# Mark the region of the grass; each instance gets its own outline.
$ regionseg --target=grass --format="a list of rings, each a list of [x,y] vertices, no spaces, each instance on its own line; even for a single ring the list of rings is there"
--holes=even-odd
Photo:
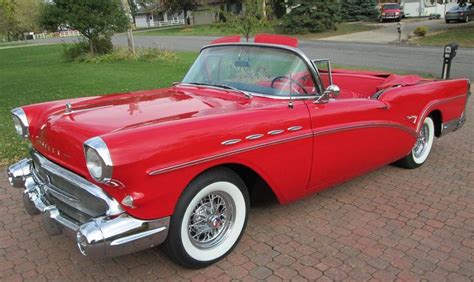
[[[218,25],[197,25],[199,26],[185,27],[163,28],[134,32],[136,36],[151,36],[155,35],[168,36],[217,36],[234,35],[236,32]],[[336,31],[331,31],[301,35],[297,36],[306,39],[316,39],[345,34],[364,31],[372,30],[380,28],[379,26],[369,25],[362,23],[339,23]],[[283,34],[276,25],[258,27],[254,34],[260,33],[264,33]]]
[[[4,42],[0,43],[0,49],[4,47],[20,46],[28,44],[29,43],[27,43],[23,41],[16,41],[12,42]]]
[[[455,28],[451,27],[448,29],[439,33],[437,33],[430,35],[428,32],[428,35],[424,37],[415,39],[413,42],[414,43],[422,45],[432,45],[443,46],[450,43],[454,42],[458,43],[461,47],[474,47],[474,25],[470,25],[468,26],[460,26]]]
[[[66,63],[61,59],[62,45],[56,45],[40,46],[0,50],[0,142],[0,165],[5,165],[26,155],[28,148],[26,142],[21,141],[15,133],[10,115],[10,110],[19,106],[47,101],[108,93],[113,93],[147,89],[151,89],[169,86],[172,82],[181,80],[185,73],[192,63],[197,55],[196,53],[178,53],[178,63],[169,63],[162,61],[147,62],[143,61],[128,61],[112,63],[91,64],[83,63]]]

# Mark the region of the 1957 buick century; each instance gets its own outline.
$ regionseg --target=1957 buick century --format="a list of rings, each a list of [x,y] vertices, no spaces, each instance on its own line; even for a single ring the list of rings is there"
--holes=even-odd
[[[9,180],[13,187],[24,188],[24,206],[30,215],[41,214],[45,228],[52,236],[64,233],[73,237],[82,255],[101,257],[122,255],[163,244],[171,259],[187,267],[203,267],[223,258],[236,246],[244,231],[247,222],[250,198],[270,191],[282,204],[298,199],[391,163],[411,169],[424,165],[436,139],[460,128],[466,120],[465,110],[469,92],[469,79],[429,80],[413,75],[402,76],[384,73],[332,69],[328,60],[310,60],[299,50],[297,39],[271,35],[257,35],[252,43],[242,43],[239,36],[222,38],[203,48],[199,56],[182,81],[164,89],[49,102],[17,108],[11,111],[17,133],[31,142],[31,156],[11,166],[8,171]]]

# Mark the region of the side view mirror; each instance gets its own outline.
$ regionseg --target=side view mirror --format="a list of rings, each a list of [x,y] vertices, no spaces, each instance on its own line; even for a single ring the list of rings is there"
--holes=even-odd
[[[330,85],[329,85],[325,91],[325,95],[326,93],[329,97],[330,98],[337,98],[339,96],[340,92],[340,87],[336,85],[332,84]]]
[[[339,87],[336,85],[332,84],[328,86],[322,95],[317,98],[314,102],[314,103],[319,104],[324,104],[328,102],[330,98],[336,98],[339,96],[340,92],[340,87]]]

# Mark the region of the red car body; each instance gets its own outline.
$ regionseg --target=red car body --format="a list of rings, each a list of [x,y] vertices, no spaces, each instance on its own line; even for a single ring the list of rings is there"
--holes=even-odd
[[[249,187],[256,183],[247,182],[246,176],[263,181],[283,205],[399,160],[411,152],[417,141],[418,133],[425,117],[434,116],[437,137],[459,128],[465,120],[464,114],[469,91],[468,79],[428,80],[415,76],[399,76],[386,73],[342,70],[332,70],[332,81],[341,88],[340,96],[325,103],[315,103],[315,98],[301,99],[294,97],[278,99],[256,95],[249,98],[235,91],[197,85],[180,84],[163,89],[50,102],[22,107],[29,125],[29,139],[35,151],[53,163],[93,184],[119,203],[123,213],[138,220],[156,220],[173,216],[177,204],[184,190],[197,177],[212,168],[227,167],[239,173]],[[84,142],[98,136],[106,143],[113,161],[113,182],[100,183],[89,174],[84,153]],[[291,47],[262,43],[249,43],[267,48],[283,48],[297,52],[301,52]],[[325,85],[329,84],[329,75],[321,70],[319,79]],[[222,46],[245,43],[222,42],[213,46]],[[126,197],[133,198],[133,205],[123,204]]]

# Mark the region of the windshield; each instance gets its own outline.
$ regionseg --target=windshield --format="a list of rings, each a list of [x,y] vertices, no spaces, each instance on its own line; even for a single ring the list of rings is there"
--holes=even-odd
[[[291,90],[291,95],[315,95],[317,91],[312,75],[304,61],[298,56],[290,51],[276,48],[257,46],[229,45],[231,46],[221,46],[211,47],[203,50],[183,80],[183,83],[190,83],[232,88],[244,91],[273,96],[289,96]]]
[[[451,12],[462,11],[466,10],[467,6],[461,6],[463,7],[459,6],[456,6],[452,8],[448,11]]]
[[[400,9],[400,8],[399,4],[386,4],[388,5],[384,5],[383,8],[385,10],[396,9]]]

